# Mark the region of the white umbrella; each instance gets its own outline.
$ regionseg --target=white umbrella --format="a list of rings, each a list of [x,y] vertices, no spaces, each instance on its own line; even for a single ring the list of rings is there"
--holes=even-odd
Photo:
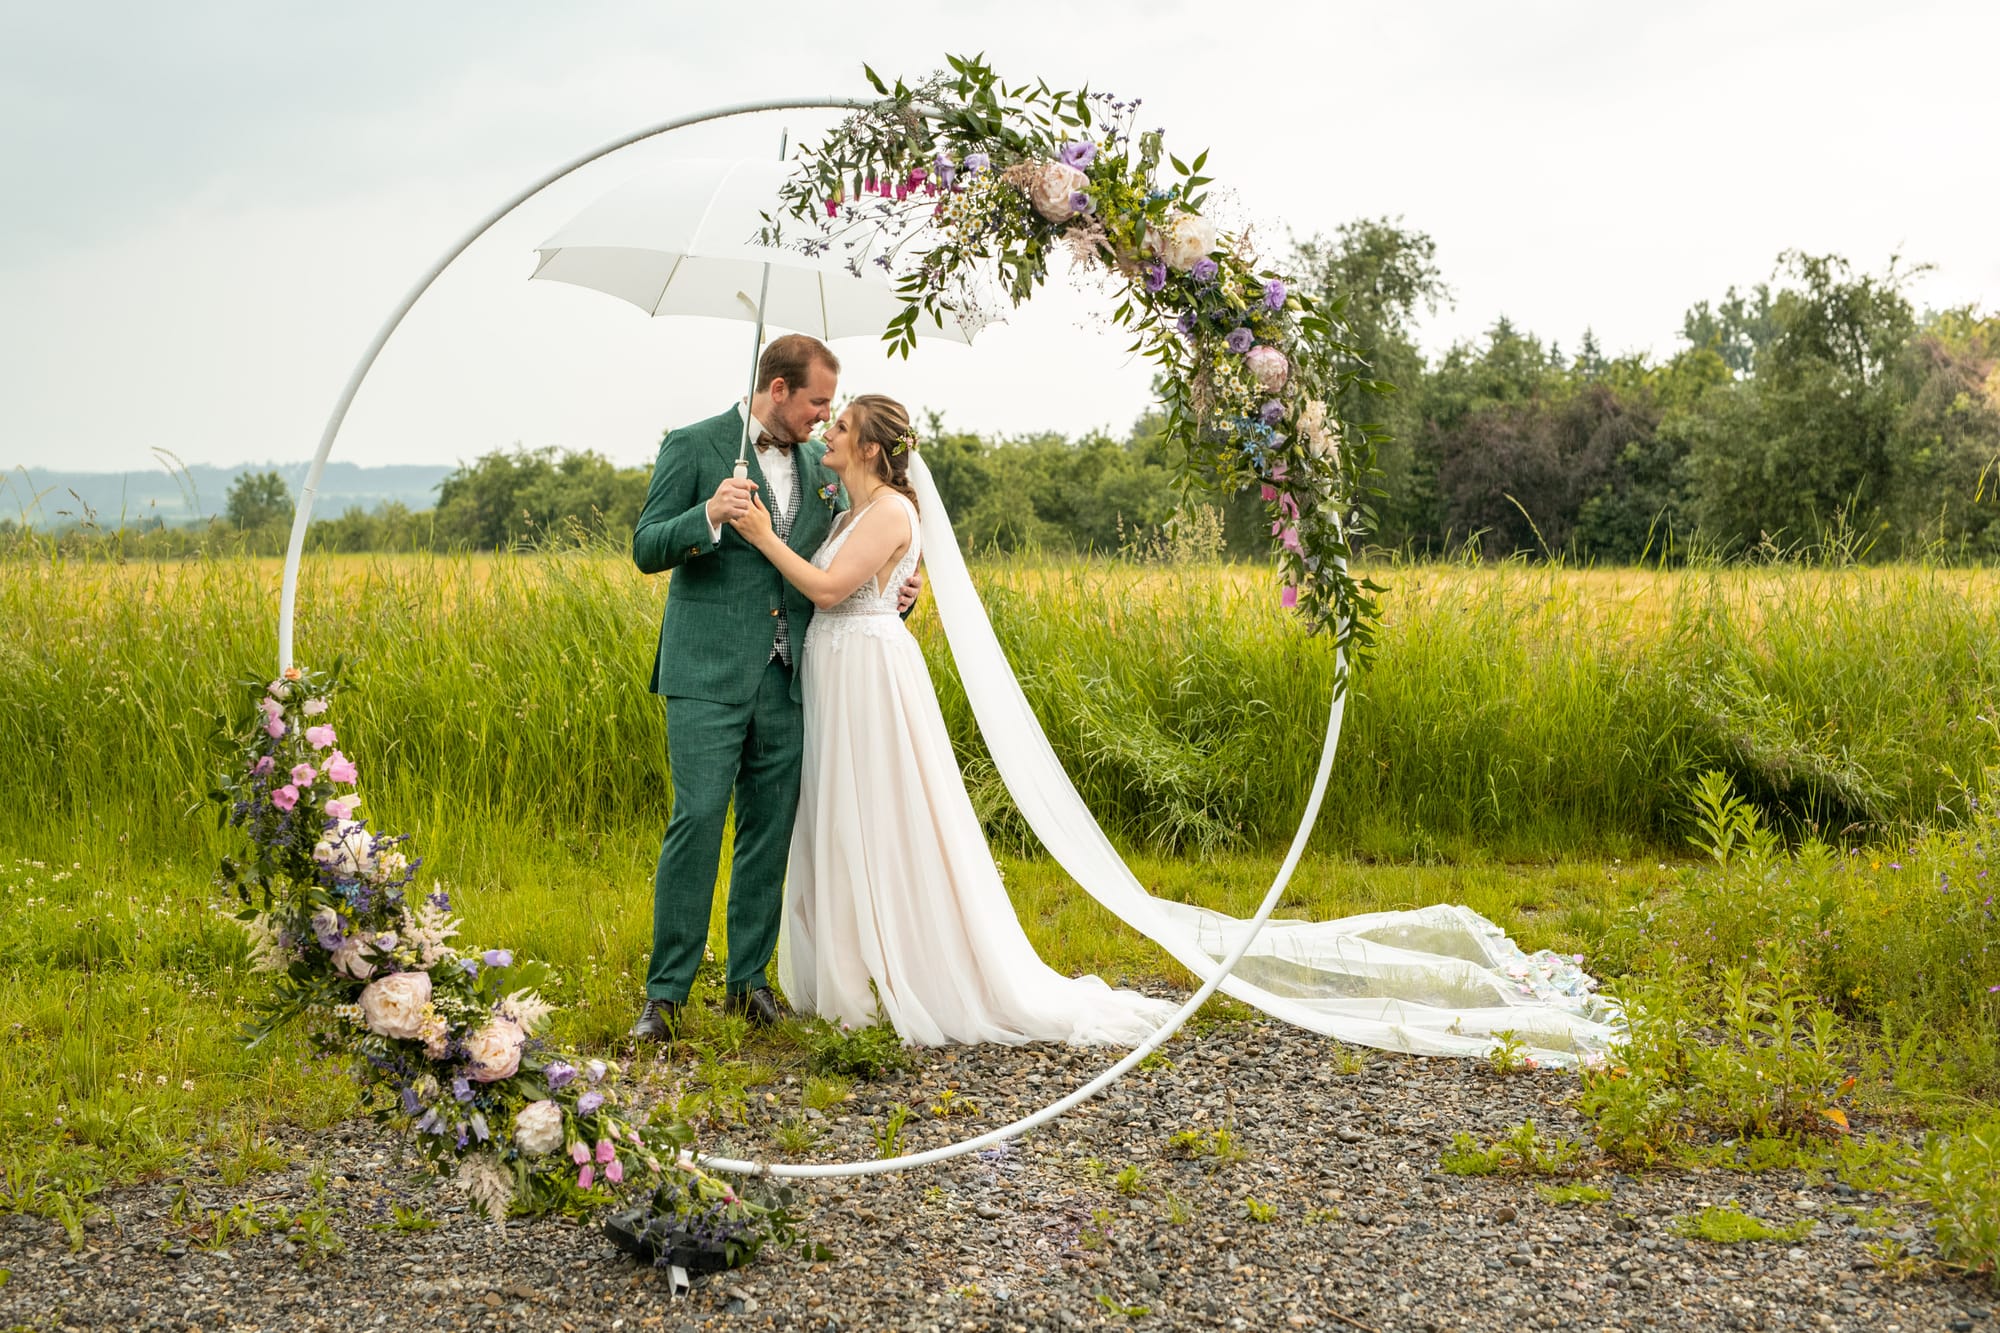
[[[539,246],[540,263],[531,277],[578,285],[613,295],[657,316],[699,316],[755,320],[758,325],[752,372],[765,322],[828,340],[862,335],[878,337],[904,305],[880,270],[870,266],[857,275],[839,250],[816,255],[759,244],[758,232],[789,209],[779,192],[794,166],[781,158],[738,160],[694,159],[666,162],[606,193]],[[955,322],[918,321],[917,334],[970,343],[970,335]]]

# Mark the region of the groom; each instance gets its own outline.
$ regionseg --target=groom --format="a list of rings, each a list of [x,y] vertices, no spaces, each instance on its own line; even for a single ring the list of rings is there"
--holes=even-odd
[[[673,803],[655,874],[653,940],[644,1007],[630,1033],[639,1039],[662,1039],[673,1030],[705,951],[726,812],[734,794],[735,836],[727,905],[726,1010],[767,1026],[783,1016],[765,976],[779,932],[784,872],[798,798],[803,737],[797,663],[814,606],[729,526],[761,493],[780,539],[808,559],[826,537],[841,498],[809,433],[829,418],[840,365],[828,348],[804,334],[773,340],[760,358],[749,415],[749,480],[732,477],[747,410],[743,403],[665,437],[633,537],[633,560],[644,574],[672,571],[650,688],[665,699]],[[903,589],[904,605],[914,600],[917,579]]]

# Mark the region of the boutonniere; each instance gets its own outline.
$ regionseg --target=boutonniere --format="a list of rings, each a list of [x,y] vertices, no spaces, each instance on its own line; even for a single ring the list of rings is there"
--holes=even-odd
[[[841,495],[841,485],[838,479],[834,479],[819,487],[816,492],[820,498],[827,506],[830,512],[837,509]]]

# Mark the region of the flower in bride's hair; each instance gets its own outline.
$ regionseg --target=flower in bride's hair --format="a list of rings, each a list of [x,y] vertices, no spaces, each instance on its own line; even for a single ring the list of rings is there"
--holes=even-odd
[[[1032,170],[1025,187],[1030,201],[1041,216],[1051,223],[1066,222],[1077,213],[1074,201],[1076,195],[1086,190],[1089,181],[1083,172],[1063,162],[1044,162]]]

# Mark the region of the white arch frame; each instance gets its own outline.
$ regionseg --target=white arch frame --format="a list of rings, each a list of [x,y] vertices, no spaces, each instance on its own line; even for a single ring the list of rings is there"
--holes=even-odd
[[[1050,1122],[1122,1077],[1170,1039],[1232,973],[1269,920],[1301,858],[1324,797],[1340,733],[1346,697],[1347,664],[1344,653],[1337,653],[1335,682],[1327,731],[1312,790],[1286,857],[1241,939],[1202,986],[1148,1039],[1090,1081],[1042,1109],[979,1136],[927,1151],[864,1162],[813,1164],[764,1163],[688,1153],[707,1170],[790,1178],[826,1178],[881,1174],[928,1165],[997,1145]],[[350,376],[326,424],[301,492],[287,549],[280,600],[279,672],[293,665],[293,632],[297,584],[305,537],[324,466],[352,402],[390,337],[413,307],[457,257],[528,199],[579,169],[624,148],[678,129],[735,116],[790,110],[860,110],[878,104],[865,99],[827,97],[746,102],[678,118],[623,136],[559,167],[504,202],[450,248],[410,290],[376,334]],[[918,113],[935,117],[937,111],[919,106]]]

